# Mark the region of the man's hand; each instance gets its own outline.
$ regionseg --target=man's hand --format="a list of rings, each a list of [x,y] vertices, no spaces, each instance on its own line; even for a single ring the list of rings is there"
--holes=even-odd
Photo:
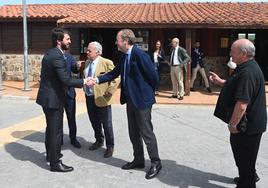
[[[223,86],[225,82],[225,80],[221,79],[217,74],[211,71],[209,73],[209,80],[213,83],[217,85]]]
[[[87,77],[85,80],[85,84],[90,87],[94,86],[96,83],[96,79],[92,77]]]
[[[237,130],[237,126],[231,126],[229,123],[228,128],[230,132],[230,133],[234,134],[238,134],[240,132]]]
[[[83,63],[86,63],[83,61],[77,61],[76,64],[77,69],[80,69]]]

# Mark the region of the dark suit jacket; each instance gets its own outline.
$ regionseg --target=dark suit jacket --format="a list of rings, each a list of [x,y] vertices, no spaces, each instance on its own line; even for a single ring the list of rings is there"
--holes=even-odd
[[[204,54],[202,50],[200,49],[199,48],[197,53],[195,49],[196,48],[193,48],[191,54],[192,60],[191,67],[194,68],[197,66],[198,63],[200,66],[200,67],[204,67],[203,62]]]
[[[69,53],[65,53],[66,61],[67,69],[70,76],[72,76],[72,73],[76,73],[75,74],[79,73],[79,70],[77,69],[76,62],[75,58]],[[68,92],[67,94],[69,98],[74,99],[75,99],[76,95],[76,93],[74,87],[68,87]]]
[[[63,55],[61,51],[57,48],[49,49],[42,59],[41,78],[40,85],[38,93],[36,102],[40,105],[45,108],[63,108],[66,98],[68,86],[79,87],[83,87],[83,79],[77,79],[71,78],[68,72],[66,63]]]
[[[135,46],[133,46],[130,57],[129,64],[129,68],[126,74],[128,78],[127,79],[127,92],[131,100],[137,109],[145,109],[151,107],[155,102],[155,98],[154,93],[155,87],[158,81],[157,75],[154,67],[154,63],[151,61],[150,56],[143,51],[139,49]],[[124,75],[124,65],[125,55],[121,56],[121,57],[119,62],[114,69],[110,72],[102,76],[98,77],[99,83],[103,83],[114,79],[120,75],[122,80],[121,85],[121,93],[120,100],[121,104],[126,103],[126,97],[124,91],[124,81],[123,83]]]

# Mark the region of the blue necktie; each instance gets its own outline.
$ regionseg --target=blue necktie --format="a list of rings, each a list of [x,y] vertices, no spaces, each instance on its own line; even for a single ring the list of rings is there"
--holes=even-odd
[[[128,60],[128,54],[125,54],[124,65],[124,92],[126,96],[128,96],[127,81],[128,77],[127,73],[128,75],[128,69],[129,65]]]
[[[88,68],[89,66],[88,71],[87,77],[91,77],[92,75],[92,62],[89,62]],[[86,88],[86,94],[88,95],[92,95],[92,92],[90,87],[86,85],[85,90]]]

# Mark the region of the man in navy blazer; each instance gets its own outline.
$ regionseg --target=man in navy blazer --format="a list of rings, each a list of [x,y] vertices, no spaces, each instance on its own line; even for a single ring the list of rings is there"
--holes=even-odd
[[[76,136],[77,134],[76,115],[76,95],[75,88],[73,87],[68,87],[67,95],[66,98],[66,102],[64,107],[66,114],[68,123],[69,131],[69,137],[73,146],[77,148],[81,148],[81,145]],[[67,69],[70,76],[72,76],[72,73],[76,73],[75,74],[79,73],[79,72],[80,64],[78,64],[73,56],[69,53],[65,53],[65,57]],[[64,134],[62,132],[62,145],[63,143],[63,136]]]
[[[98,77],[95,81],[99,84],[110,81],[121,75],[121,93],[120,100],[121,104],[126,103],[128,123],[129,135],[134,151],[134,160],[122,166],[122,169],[128,170],[138,168],[144,168],[144,152],[142,138],[146,144],[151,163],[151,167],[146,174],[146,179],[150,179],[154,177],[158,174],[162,167],[158,152],[157,140],[153,131],[153,126],[151,120],[151,113],[152,105],[156,102],[154,94],[155,88],[158,82],[158,79],[153,62],[151,61],[150,56],[133,45],[135,41],[135,36],[132,30],[124,29],[118,32],[116,39],[116,44],[118,48],[123,54],[120,59],[120,61],[112,71],[104,75]]]

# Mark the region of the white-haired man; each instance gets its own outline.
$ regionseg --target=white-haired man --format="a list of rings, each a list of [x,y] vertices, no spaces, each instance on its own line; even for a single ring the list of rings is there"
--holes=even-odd
[[[95,150],[102,146],[104,141],[104,136],[105,134],[106,146],[106,150],[104,154],[105,159],[113,155],[114,145],[114,139],[112,121],[112,116],[111,105],[113,101],[112,98],[113,93],[115,92],[120,82],[119,78],[107,83],[99,85],[95,85],[91,87],[85,86],[84,88],[86,100],[87,110],[90,121],[94,130],[95,136],[96,141],[89,148],[89,150]],[[100,43],[94,41],[94,42],[89,43],[87,51],[87,57],[88,59],[85,64],[84,75],[86,77],[96,77],[106,73],[114,69],[114,65],[111,60],[101,57],[102,51],[102,47]],[[103,136],[102,126],[104,130],[104,134]]]

